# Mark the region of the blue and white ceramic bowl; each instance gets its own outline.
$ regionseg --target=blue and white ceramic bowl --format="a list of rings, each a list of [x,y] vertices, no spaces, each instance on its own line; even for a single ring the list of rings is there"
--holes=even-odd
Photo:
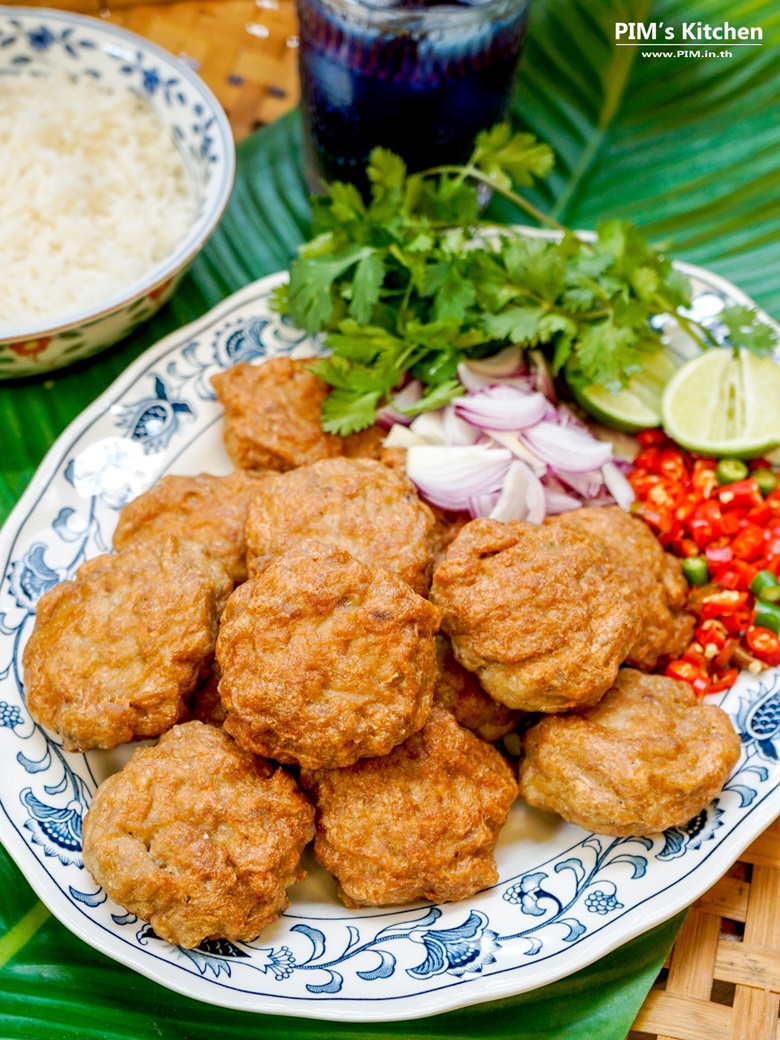
[[[235,148],[227,117],[211,91],[189,67],[145,39],[108,23],[62,11],[0,5],[0,78],[30,71],[91,77],[111,89],[127,89],[146,100],[169,132],[182,157],[196,202],[196,217],[187,234],[170,255],[120,293],[73,314],[63,321],[36,322],[0,331],[0,379],[25,376],[57,368],[110,346],[155,313],[174,291],[181,278],[216,227],[229,199],[235,174]]]

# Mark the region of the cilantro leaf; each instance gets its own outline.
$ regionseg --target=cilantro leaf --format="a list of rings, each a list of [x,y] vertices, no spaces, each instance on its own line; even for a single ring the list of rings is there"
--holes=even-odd
[[[426,411],[441,408],[457,397],[465,394],[465,387],[456,379],[451,379],[435,386],[428,392],[415,404],[403,409],[403,414],[410,417],[420,414]]]
[[[314,238],[299,248],[288,285],[275,291],[271,306],[311,334],[322,333],[330,355],[311,363],[310,369],[333,388],[323,411],[323,423],[330,432],[348,434],[372,424],[377,410],[410,371],[425,390],[414,412],[441,407],[462,389],[455,376],[462,359],[488,356],[510,343],[544,351],[555,371],[617,391],[661,343],[649,320],[655,315],[672,314],[695,336],[697,323],[685,314],[691,295],[690,284],[658,247],[648,244],[639,229],[618,219],[601,222],[594,240],[584,240],[549,219],[514,190],[548,174],[553,162],[552,150],[529,134],[515,133],[504,123],[478,135],[470,160],[462,166],[444,166],[410,175],[402,159],[383,148],[372,151],[367,170],[371,198],[365,199],[352,184],[334,183],[312,201]],[[515,202],[540,222],[554,225],[561,235],[553,240],[529,237],[511,229],[485,231],[480,217],[485,185]],[[759,353],[770,353],[777,342],[773,332],[750,308],[731,307],[722,315],[732,345]],[[704,347],[713,336],[698,324]]]
[[[368,178],[372,185],[372,193],[381,192],[382,189],[401,188],[406,177],[406,166],[402,158],[385,148],[377,147],[371,151],[366,171]]]
[[[357,265],[352,285],[349,309],[349,315],[359,323],[365,324],[369,322],[374,305],[378,302],[385,275],[385,264],[381,258],[375,251],[368,255],[361,258]]]
[[[603,384],[612,392],[616,392],[624,386],[628,376],[641,367],[640,353],[637,349],[640,337],[636,331],[630,327],[616,325],[606,318],[589,325],[584,329],[577,344],[576,355],[579,369],[587,382]]]
[[[481,170],[493,183],[508,187],[513,179],[519,186],[531,186],[535,178],[544,178],[554,166],[554,153],[548,145],[538,142],[533,135],[525,133],[513,133],[508,124],[498,124],[492,128],[477,135],[475,151],[472,161],[474,166]]]
[[[773,329],[759,318],[755,310],[749,307],[741,305],[734,305],[724,309],[720,317],[728,330],[730,342],[737,349],[741,348],[760,356],[772,355],[778,345],[777,337]]]
[[[541,320],[545,312],[542,307],[530,307],[516,306],[507,308],[499,314],[487,315],[484,321],[486,331],[497,340],[508,340],[513,343],[525,346],[533,346],[539,342]]]
[[[301,256],[293,261],[287,298],[287,304],[291,318],[310,335],[317,334],[332,317],[334,309],[331,291],[336,279],[360,260],[374,252],[368,247],[351,246],[338,255],[309,257]]]
[[[345,388],[335,388],[323,402],[322,413],[322,425],[325,432],[346,436],[371,426],[375,420],[377,408],[382,396],[379,391],[361,391]]]

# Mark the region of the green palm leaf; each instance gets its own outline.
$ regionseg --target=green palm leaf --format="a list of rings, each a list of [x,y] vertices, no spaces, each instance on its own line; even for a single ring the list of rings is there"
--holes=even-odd
[[[711,267],[734,281],[770,311],[780,315],[780,149],[780,9],[774,0],[549,0],[540,0],[533,6],[532,27],[523,61],[514,112],[517,122],[550,144],[556,152],[558,166],[533,201],[571,227],[592,227],[604,216],[622,217],[639,223],[653,240],[670,240],[673,255]],[[730,46],[732,57],[643,57],[643,53],[667,51],[662,42],[634,47],[615,45],[615,22],[658,22],[675,27],[679,43],[683,21],[720,25],[727,20],[731,25],[763,28],[762,46]],[[704,42],[686,43],[693,50],[721,52],[728,46]]]

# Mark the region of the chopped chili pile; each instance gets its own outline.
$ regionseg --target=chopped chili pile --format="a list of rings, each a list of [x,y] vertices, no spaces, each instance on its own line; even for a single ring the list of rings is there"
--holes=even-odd
[[[694,640],[680,659],[669,661],[663,670],[666,675],[689,682],[700,696],[729,688],[736,680],[741,667],[755,672],[780,663],[780,491],[777,475],[765,458],[746,463],[735,459],[716,460],[698,457],[679,448],[658,429],[638,434],[641,449],[628,478],[637,496],[631,511],[646,521],[666,549],[682,558],[686,577],[691,587],[688,608],[697,618]]]

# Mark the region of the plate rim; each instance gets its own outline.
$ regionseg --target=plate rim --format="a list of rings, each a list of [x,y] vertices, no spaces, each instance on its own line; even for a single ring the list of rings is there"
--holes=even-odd
[[[607,921],[589,934],[586,950],[580,945],[551,955],[561,970],[545,971],[543,981],[534,980],[533,973],[520,977],[513,974],[513,965],[479,980],[487,984],[478,990],[467,984],[475,979],[460,979],[445,988],[434,988],[426,992],[385,998],[330,995],[305,997],[250,994],[252,1000],[238,1004],[229,998],[230,986],[209,987],[208,995],[200,997],[192,991],[192,974],[167,972],[173,965],[147,949],[141,961],[137,949],[115,932],[102,937],[103,928],[66,897],[30,850],[0,802],[0,840],[40,900],[69,931],[105,955],[170,990],[213,1005],[255,1013],[331,1021],[369,1022],[412,1021],[533,991],[576,972],[674,916],[711,887],[777,815],[770,805],[780,785],[780,781],[749,809],[737,832],[728,834],[728,850],[725,856],[719,843],[700,862],[661,891],[672,894],[694,873],[696,881],[681,898],[658,900],[659,892],[651,893],[631,909],[629,933],[609,927]],[[182,347],[240,307],[286,280],[287,272],[275,272],[246,285],[186,325],[177,328],[148,348],[63,430],[46,453],[31,480],[0,530],[0,552],[11,554],[22,526],[67,455],[67,446],[79,439],[93,422],[108,410],[108,406],[132,387],[149,367],[178,345]],[[695,265],[675,261],[677,268],[725,295],[756,307],[749,297],[723,277]],[[381,1014],[353,1013],[353,1009],[371,1007],[382,1006]],[[780,332],[779,325],[759,308],[759,314]],[[653,900],[658,904],[637,913],[640,907]],[[58,898],[51,905],[52,890]],[[81,926],[85,918],[89,925],[86,930]]]

